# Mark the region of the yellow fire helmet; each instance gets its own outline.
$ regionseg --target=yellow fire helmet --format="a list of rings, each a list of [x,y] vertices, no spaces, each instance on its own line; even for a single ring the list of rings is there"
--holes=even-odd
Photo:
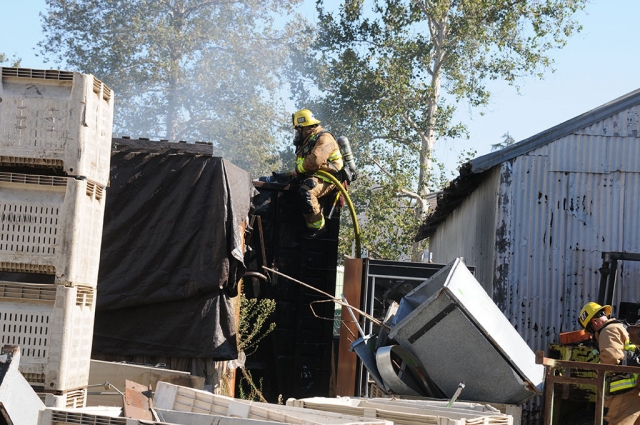
[[[590,322],[599,311],[603,310],[608,317],[611,313],[612,307],[609,305],[602,306],[594,302],[588,302],[582,309],[578,318],[580,324],[585,330]]]
[[[292,114],[293,127],[296,128],[312,126],[313,125],[320,124],[320,120],[316,119],[311,111],[307,109],[302,109]]]

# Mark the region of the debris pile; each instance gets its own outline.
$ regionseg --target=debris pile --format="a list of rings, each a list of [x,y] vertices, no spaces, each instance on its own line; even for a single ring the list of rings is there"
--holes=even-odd
[[[189,425],[249,425],[275,425],[279,424],[302,425],[414,425],[420,424],[432,425],[514,425],[513,418],[487,405],[458,402],[448,407],[439,401],[422,401],[371,399],[329,398],[289,399],[285,405],[256,402],[217,395],[205,391],[159,382],[152,397],[150,392],[135,390],[136,384],[128,386],[126,405],[130,406],[126,415],[126,424],[159,423]],[[121,418],[85,409],[70,409],[47,408],[41,412],[38,425],[49,425],[54,423],[119,425],[124,423]]]
[[[469,401],[519,404],[536,394],[541,394],[545,369],[535,363],[535,355],[467,268],[462,259],[458,258],[405,296],[399,304],[393,303],[388,309],[378,334],[364,335],[360,327],[361,337],[352,343],[351,348],[357,354],[378,388],[387,394],[447,398],[452,402],[459,397]]]

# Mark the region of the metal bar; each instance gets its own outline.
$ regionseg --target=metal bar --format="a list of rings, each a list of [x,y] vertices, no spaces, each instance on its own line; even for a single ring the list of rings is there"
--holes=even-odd
[[[266,254],[264,237],[263,232],[261,216],[256,216],[257,220],[257,225],[260,242],[261,254],[262,266],[267,265],[267,261]]]
[[[609,275],[607,288],[607,292],[606,297],[603,304],[607,304],[611,305],[613,300],[613,296],[615,288],[617,277],[617,259],[612,259],[611,264],[611,271]]]
[[[543,353],[539,350],[536,354],[536,364],[541,364],[548,367],[572,369],[578,369],[588,371],[601,371],[610,372],[633,373],[640,373],[640,366],[632,366],[612,365],[575,361],[565,361],[553,359],[545,357],[540,357],[538,353]]]
[[[546,367],[545,388],[545,398],[544,421],[544,425],[552,425],[553,419],[553,408],[555,380],[555,369],[552,367]]]
[[[344,303],[341,299],[336,298],[332,295],[310,285],[289,276],[276,270],[263,266],[263,269],[288,279],[303,286],[315,291],[324,295],[335,303],[339,304],[346,307]],[[363,311],[352,306],[349,306],[354,310],[368,319],[379,326],[383,327],[390,330],[390,327],[381,321]]]
[[[603,258],[604,260],[602,265],[599,270],[601,275],[600,278],[600,284],[598,294],[598,303],[601,305],[606,305],[605,301],[608,278],[610,271],[610,261],[606,258],[603,252]]]
[[[341,297],[344,303],[344,307],[346,307],[354,322],[357,327],[358,330],[361,338],[365,338],[365,334],[360,324],[356,318],[355,315],[344,294],[341,294]]]
[[[561,361],[544,357],[543,352],[539,350],[536,354],[536,363],[546,366],[545,387],[545,398],[544,425],[552,425],[553,417],[554,387],[556,383],[562,383],[594,385],[596,388],[596,401],[594,425],[602,425],[603,420],[605,387],[606,383],[605,377],[607,372],[640,373],[640,367],[587,363],[589,362],[565,361]],[[570,369],[574,369],[595,371],[598,376],[591,378],[577,378],[562,376],[556,376],[555,374],[558,369]]]
[[[587,385],[595,385],[594,380],[596,378],[576,377],[565,376],[559,375],[561,376],[555,376],[554,382],[562,384]]]
[[[594,425],[602,425],[603,421],[604,402],[605,380],[605,371],[598,371],[597,381],[596,390],[597,388]]]

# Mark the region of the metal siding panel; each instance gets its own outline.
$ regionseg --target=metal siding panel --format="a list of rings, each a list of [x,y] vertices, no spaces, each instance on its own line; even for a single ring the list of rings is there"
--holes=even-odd
[[[599,136],[638,137],[640,128],[640,106],[636,105],[597,122],[583,129],[576,132],[581,134]]]
[[[496,167],[484,181],[438,228],[436,232],[429,240],[429,248],[433,256],[432,260],[436,263],[446,264],[458,257],[464,257],[467,264],[476,267],[476,277],[488,293],[492,294],[492,275],[495,234],[496,191],[500,174],[499,167]]]
[[[609,137],[598,137],[583,135],[569,135],[550,144],[549,146],[550,171],[604,173],[609,171],[611,165],[608,163],[609,141]]]
[[[612,172],[617,171],[635,173],[640,172],[640,138],[628,137],[624,138],[620,137],[611,137],[609,145],[609,171]]]
[[[603,174],[545,172],[546,161],[541,157],[519,157],[513,166],[510,205],[506,220],[510,227],[510,258],[501,260],[509,263],[507,283],[499,288],[507,292],[495,298],[509,301],[501,306],[507,316],[534,350],[544,350],[551,342],[557,342],[559,333],[576,329],[576,317],[584,303],[597,298],[602,251],[621,251],[625,230],[623,217],[625,206],[625,173]],[[625,286],[625,299],[636,299],[638,290],[636,284],[632,295]],[[626,208],[632,210],[638,207],[638,201],[634,198],[634,205]]]
[[[502,308],[529,345],[537,350],[551,328],[543,318],[547,316],[558,316],[554,305],[550,305],[548,300],[558,297],[559,286],[552,277],[564,263],[564,253],[559,249],[560,243],[552,232],[557,223],[558,217],[554,210],[554,200],[551,194],[564,191],[566,184],[562,179],[556,179],[546,172],[549,166],[547,157],[535,156],[523,156],[515,160],[512,167],[511,186],[504,189],[510,191],[508,207],[505,213],[505,221],[510,227],[510,248],[508,254],[508,275],[502,287],[509,292],[509,296],[503,298],[508,300],[508,304]]]
[[[601,253],[605,251],[640,252],[640,226],[635,225],[640,203],[640,172],[601,172],[619,169],[640,171],[640,144],[636,138],[627,138],[574,135],[559,140],[535,152],[548,152],[550,157],[530,154],[515,158],[496,167],[500,174],[494,181],[498,188],[498,200],[495,206],[495,238],[493,267],[486,268],[487,255],[478,251],[479,239],[488,236],[487,229],[472,229],[483,224],[478,221],[489,186],[482,185],[441,226],[431,240],[433,250],[438,262],[446,262],[457,256],[464,256],[470,264],[477,264],[483,285],[487,290],[486,275],[493,270],[493,299],[533,350],[545,350],[549,343],[558,342],[558,333],[577,329],[576,317],[585,302],[596,299],[600,279]],[[640,263],[627,262],[621,267],[614,305],[621,301],[640,302]],[[568,172],[567,169],[591,169],[599,172]]]
[[[635,225],[638,219],[638,211],[640,211],[640,173],[625,173],[624,186],[624,210],[622,219],[623,227],[623,239],[620,250],[625,252],[636,253],[640,253],[640,226]],[[640,262],[627,261],[619,263],[619,274],[613,301],[614,307],[614,313],[618,313],[616,309],[620,301],[631,302],[636,303],[640,302]]]
[[[568,136],[552,143],[547,146],[549,154],[551,171],[571,172],[606,173],[617,171],[638,172],[638,158],[640,158],[640,139],[631,137],[621,137],[593,136],[578,134]],[[536,151],[542,152],[543,148]]]

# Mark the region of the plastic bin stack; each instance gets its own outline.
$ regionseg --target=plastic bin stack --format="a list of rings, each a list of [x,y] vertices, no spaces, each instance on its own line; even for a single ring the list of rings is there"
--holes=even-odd
[[[94,76],[74,72],[3,67],[0,88],[0,313],[1,343],[21,346],[20,371],[36,390],[44,391],[50,404],[78,407],[84,405],[89,369],[106,189],[109,173],[114,98],[110,89]]]

